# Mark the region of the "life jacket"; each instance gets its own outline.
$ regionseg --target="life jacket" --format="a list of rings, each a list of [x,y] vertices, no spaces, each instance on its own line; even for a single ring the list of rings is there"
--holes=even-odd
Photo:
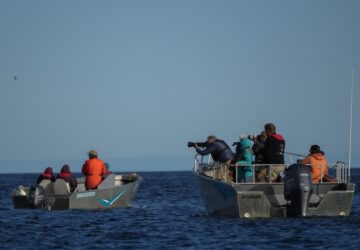
[[[327,174],[328,170],[327,161],[325,157],[322,153],[315,153],[306,157],[303,162],[304,164],[308,164],[310,165],[310,169],[313,183],[314,182],[320,182],[323,177]]]
[[[85,183],[86,188],[91,189],[95,189],[102,181],[102,176],[107,173],[107,171],[104,163],[102,160],[95,158],[86,161],[83,166],[82,171],[85,176],[86,176]]]
[[[58,177],[62,179],[67,179],[70,175],[71,177],[71,173],[66,172],[62,172],[58,174]]]
[[[279,134],[274,133],[266,139],[264,149],[263,149],[266,155],[266,163],[271,164],[284,164],[284,155],[283,155],[285,148],[285,141],[283,137]]]
[[[42,173],[41,175],[46,178],[50,179],[53,178],[53,174],[49,173]]]

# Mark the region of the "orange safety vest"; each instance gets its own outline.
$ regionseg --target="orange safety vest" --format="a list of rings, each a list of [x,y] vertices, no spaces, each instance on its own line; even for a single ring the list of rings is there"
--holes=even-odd
[[[102,181],[102,175],[106,173],[107,171],[104,163],[102,160],[95,158],[86,161],[83,166],[82,169],[83,174],[86,176],[85,183],[86,188],[91,189],[95,189]]]
[[[311,165],[310,167],[312,179],[312,182],[320,182],[323,177],[328,173],[328,170],[327,161],[323,154],[319,153],[315,153],[308,156],[304,159],[302,163]]]

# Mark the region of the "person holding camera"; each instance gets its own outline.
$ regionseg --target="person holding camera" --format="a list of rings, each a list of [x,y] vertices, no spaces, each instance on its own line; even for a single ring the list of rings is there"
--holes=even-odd
[[[253,138],[254,143],[252,147],[252,150],[254,154],[255,158],[255,164],[259,164],[259,166],[256,166],[255,169],[256,181],[259,182],[266,182],[267,175],[267,170],[268,168],[264,165],[262,165],[266,163],[266,158],[264,150],[265,144],[265,142],[267,138],[265,131],[262,131],[260,134]]]
[[[280,134],[276,133],[276,128],[274,124],[270,123],[264,125],[264,127],[267,138],[264,145],[265,161],[266,164],[270,164],[272,165],[271,172],[271,181],[279,181],[280,175],[284,170],[285,169],[284,165],[285,161],[284,159],[285,141],[283,137]]]
[[[252,182],[253,180],[253,167],[252,169],[253,153],[251,147],[253,143],[251,139],[249,138],[253,138],[251,136],[245,137],[247,136],[240,136],[239,141],[239,142],[232,144],[236,145],[235,166],[234,171],[237,171],[237,174],[234,175],[237,176],[237,182]]]
[[[213,135],[209,136],[208,137],[206,143],[194,143],[194,146],[198,154],[205,156],[211,154],[213,160],[221,163],[225,163],[226,165],[230,165],[231,162],[234,158],[234,154],[229,146],[222,140],[217,139],[217,137]],[[205,149],[200,149],[200,147],[205,147]]]
[[[203,143],[198,143],[188,142],[188,147],[194,147],[199,155],[205,156],[211,154],[214,161],[219,163],[220,165],[214,164],[217,165],[217,169],[216,173],[214,177],[219,179],[232,180],[234,176],[230,172],[229,167],[231,163],[234,158],[234,154],[229,146],[222,140],[217,139],[216,136],[210,135],[212,136],[208,136],[207,141]]]

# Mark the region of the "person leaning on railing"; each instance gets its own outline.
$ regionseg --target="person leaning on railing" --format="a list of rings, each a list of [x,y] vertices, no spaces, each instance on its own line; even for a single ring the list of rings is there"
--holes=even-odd
[[[207,141],[205,144],[205,149],[202,150],[195,142],[195,148],[198,154],[205,156],[211,154],[213,160],[220,163],[225,164],[225,168],[226,167],[230,166],[231,163],[234,158],[234,154],[229,146],[222,140],[217,139],[217,137],[213,135],[209,136],[208,135]]]
[[[309,151],[310,154],[304,159],[300,161],[298,161],[302,164],[304,164],[309,165],[311,173],[312,178],[312,182],[321,182],[321,181],[328,172],[328,164],[323,151],[321,150],[319,145],[312,145]]]

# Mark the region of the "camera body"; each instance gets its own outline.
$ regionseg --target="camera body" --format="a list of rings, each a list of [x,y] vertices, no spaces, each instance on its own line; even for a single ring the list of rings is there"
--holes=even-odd
[[[188,147],[190,148],[191,147],[195,147],[195,143],[198,147],[207,147],[208,143],[206,142],[188,142]]]

